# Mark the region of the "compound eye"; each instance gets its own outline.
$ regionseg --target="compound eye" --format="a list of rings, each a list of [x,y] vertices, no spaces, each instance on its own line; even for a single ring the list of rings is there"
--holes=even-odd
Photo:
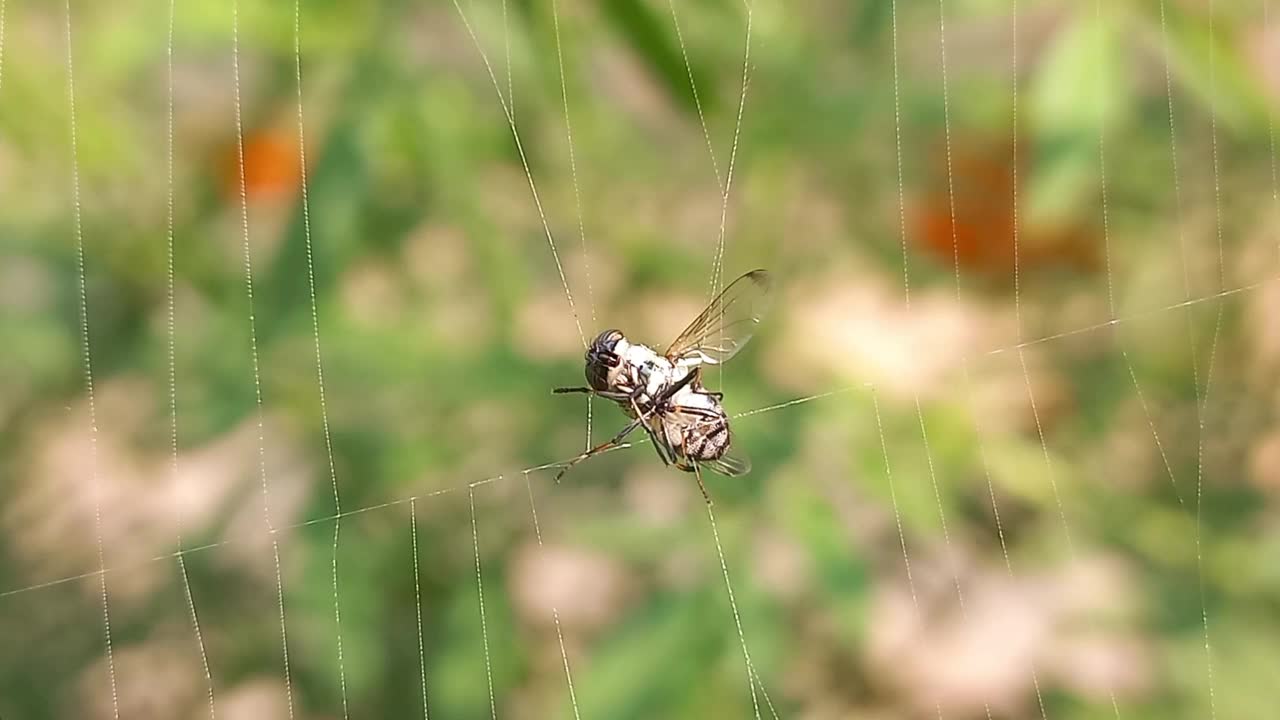
[[[591,357],[586,365],[585,370],[585,375],[589,385],[595,390],[602,392],[608,390],[608,375],[611,368],[617,362],[611,364],[607,362],[606,358],[599,355]],[[616,360],[616,357],[609,358]]]
[[[592,342],[592,349],[597,353],[605,352],[612,353],[617,345],[618,341],[624,337],[622,332],[616,329],[607,329],[599,334]]]
[[[624,337],[621,331],[614,329],[610,329],[602,332],[595,338],[585,354],[586,365],[585,370],[586,379],[593,389],[603,392],[609,390],[608,376],[610,371],[619,365],[621,359],[616,351],[618,344]]]

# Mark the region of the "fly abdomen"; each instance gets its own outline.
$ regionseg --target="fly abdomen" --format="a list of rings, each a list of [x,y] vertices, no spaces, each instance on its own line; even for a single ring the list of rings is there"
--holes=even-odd
[[[684,447],[686,455],[691,459],[702,461],[709,461],[721,458],[728,450],[731,439],[731,435],[727,418],[722,415],[708,420],[685,429]]]

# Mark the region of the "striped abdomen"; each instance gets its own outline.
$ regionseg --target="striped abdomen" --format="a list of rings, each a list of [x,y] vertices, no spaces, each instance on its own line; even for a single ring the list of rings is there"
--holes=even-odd
[[[720,459],[728,450],[731,440],[731,433],[727,418],[722,412],[716,416],[702,419],[697,423],[684,429],[683,450],[686,457],[698,461],[708,461]]]

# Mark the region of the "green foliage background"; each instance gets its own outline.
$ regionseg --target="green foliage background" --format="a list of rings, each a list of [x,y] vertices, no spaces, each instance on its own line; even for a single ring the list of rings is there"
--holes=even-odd
[[[1015,84],[1011,4],[989,0],[945,1],[946,95],[935,3],[753,3],[748,97],[736,134],[747,14],[739,2],[674,3],[631,1],[538,3],[460,0],[502,93],[511,87],[515,123],[587,337],[612,325],[660,346],[705,299],[721,217],[720,181],[733,158],[725,277],[762,265],[776,272],[779,297],[765,330],[721,378],[733,413],[836,390],[837,394],[739,419],[735,439],[756,464],[744,481],[710,478],[718,530],[767,717],[889,717],[944,717],[1162,718],[1267,717],[1280,664],[1276,271],[1280,258],[1272,119],[1277,107],[1277,29],[1261,30],[1265,3],[1113,3],[1019,2]],[[309,215],[296,192],[248,203],[263,422],[259,426],[236,178],[231,1],[177,0],[173,33],[175,112],[173,211],[177,473],[171,467],[168,283],[168,4],[151,0],[72,2],[79,206],[73,198],[65,24],[61,5],[8,0],[0,94],[0,718],[109,717],[112,707],[98,572],[101,537],[121,717],[204,717],[212,698],[218,717],[277,717],[286,714],[273,541],[278,545],[295,716],[357,717],[419,717],[449,717],[524,717],[747,717],[753,702],[713,535],[692,478],[663,470],[644,446],[594,459],[554,485],[548,465],[583,445],[585,404],[547,392],[581,377],[581,341],[489,71],[452,3],[304,1],[297,57],[293,4],[239,0],[239,67],[245,133],[297,133],[296,59],[302,67]],[[935,169],[982,143],[1009,140],[1016,108],[1022,158],[1018,212],[1025,228],[1084,224],[1105,265],[1095,272],[1039,267],[949,266],[900,233],[899,192],[912,214]],[[97,434],[92,453],[81,333],[77,231],[81,231]],[[339,521],[318,392],[309,267],[313,275]],[[591,414],[597,442],[622,421],[600,402]],[[260,442],[275,534],[265,532],[258,458]],[[187,600],[195,605],[208,664],[207,681]],[[562,667],[561,642],[572,668],[573,707]],[[573,159],[565,138],[565,102],[573,125]]]

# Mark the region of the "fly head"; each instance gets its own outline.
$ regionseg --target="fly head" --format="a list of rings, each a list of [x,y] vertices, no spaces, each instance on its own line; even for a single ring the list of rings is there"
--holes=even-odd
[[[609,373],[621,363],[621,358],[617,351],[618,343],[624,339],[623,333],[615,329],[609,329],[599,334],[593,341],[585,353],[585,375],[589,384],[595,391],[602,392],[609,390]]]

